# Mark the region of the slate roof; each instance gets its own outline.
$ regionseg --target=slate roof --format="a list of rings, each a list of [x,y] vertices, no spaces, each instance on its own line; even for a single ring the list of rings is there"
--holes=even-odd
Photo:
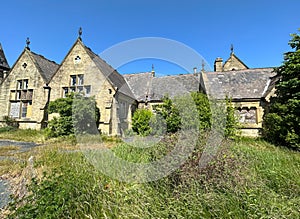
[[[151,72],[144,72],[146,73],[129,74],[125,74],[123,75],[128,84],[131,89],[131,90],[134,95],[136,100],[141,101],[145,101],[147,94],[148,96],[150,83],[153,77]]]
[[[273,72],[273,68],[257,68],[255,69],[249,69],[225,72],[206,72],[202,74],[202,78],[205,88],[206,93],[211,97],[218,99],[224,99],[226,96],[231,97],[234,99],[259,99],[264,96],[270,84],[271,78],[276,74]]]
[[[59,66],[58,64],[53,61],[51,61],[47,59],[43,56],[30,51],[30,53],[37,67],[40,71],[42,77],[45,83],[49,83],[50,80],[57,70]]]
[[[166,95],[172,98],[173,97],[194,91],[199,91],[199,75],[189,74],[185,74],[175,75],[160,77],[154,77],[150,71],[145,73],[131,74],[125,74],[124,76],[138,101],[159,101]]]
[[[118,89],[118,92],[120,92],[134,99],[135,99],[135,97],[128,85],[126,81],[123,77],[123,76],[118,73],[113,67],[108,64],[96,54],[89,48],[82,44],[85,48],[87,52],[94,62],[104,75],[110,82],[114,87]]]
[[[10,68],[6,59],[1,43],[0,44],[0,69],[9,70]]]

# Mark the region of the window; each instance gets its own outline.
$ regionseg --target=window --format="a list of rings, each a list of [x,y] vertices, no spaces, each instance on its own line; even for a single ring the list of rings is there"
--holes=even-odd
[[[78,75],[78,85],[83,85],[84,83],[84,75]]]
[[[10,113],[9,115],[13,118],[19,119],[20,118],[26,118],[31,117],[32,101],[33,93],[33,89],[28,89],[29,87],[29,80],[27,79],[21,79],[16,81],[16,88],[15,90],[11,90],[10,95]],[[28,106],[30,106],[29,109],[31,110],[28,110]],[[30,111],[30,113],[27,112]]]
[[[28,79],[25,79],[23,82],[23,89],[28,89]]]
[[[76,75],[70,75],[70,82],[69,87],[63,87],[63,97],[66,97],[67,93],[72,92],[76,92],[85,94],[85,96],[90,96],[91,92],[91,85],[86,85],[84,86],[85,81],[84,80],[84,74],[80,74]]]
[[[69,91],[70,90],[66,87],[64,87],[63,90],[63,97],[66,97]]]
[[[257,123],[257,117],[256,113],[257,109],[254,107],[249,108],[247,107],[237,108],[237,113],[239,117],[239,122],[244,123],[251,123],[253,124]]]
[[[78,86],[77,88],[77,92],[82,93],[83,93],[83,89],[84,91],[83,86]]]
[[[17,95],[16,100],[20,100],[21,98],[21,91],[17,91]]]
[[[87,97],[90,96],[91,90],[91,86],[86,86],[84,87],[85,89],[85,94]]]
[[[80,56],[77,55],[74,60],[75,61],[75,65],[76,64],[80,63],[81,59]]]
[[[70,78],[71,76],[71,81],[70,85],[72,86],[76,86],[76,75],[71,75]]]
[[[17,83],[17,89],[22,89],[22,80],[18,80]]]
[[[27,111],[28,103],[22,103],[22,118],[26,118],[27,114]]]
[[[123,119],[127,118],[127,104],[124,102],[120,102],[119,105],[119,114],[121,119]]]
[[[27,95],[27,100],[32,100],[33,94],[33,90],[28,90]]]
[[[27,91],[25,90],[26,91],[21,91],[21,98],[22,100],[27,99]]]

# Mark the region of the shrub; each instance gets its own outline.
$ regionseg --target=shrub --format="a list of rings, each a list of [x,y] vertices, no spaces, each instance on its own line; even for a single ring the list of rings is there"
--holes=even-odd
[[[162,117],[165,120],[166,124],[166,131],[169,133],[174,133],[181,129],[181,119],[178,108],[174,105],[172,100],[167,96],[166,95],[163,99],[163,103],[162,104],[157,106],[155,110],[156,110],[156,113]]]
[[[225,137],[231,139],[237,139],[240,135],[238,130],[239,124],[239,123],[236,117],[234,108],[232,105],[231,99],[230,99],[226,97],[226,124],[224,132]]]
[[[92,97],[84,97],[79,94],[72,94],[64,98],[60,98],[54,101],[50,102],[49,107],[49,113],[59,113],[60,116],[49,121],[48,126],[45,131],[46,137],[56,137],[65,135],[78,134],[96,134],[99,120],[100,116],[100,112],[96,105],[96,100]]]
[[[149,123],[151,118],[152,118],[152,113],[150,110],[144,109],[137,109],[134,113],[134,114],[132,118],[132,127],[133,131],[137,133],[138,135],[145,136],[150,134],[151,132],[151,128]]]
[[[6,125],[9,126],[16,128],[20,127],[19,126],[19,124],[15,119],[8,116],[5,116],[3,117]]]

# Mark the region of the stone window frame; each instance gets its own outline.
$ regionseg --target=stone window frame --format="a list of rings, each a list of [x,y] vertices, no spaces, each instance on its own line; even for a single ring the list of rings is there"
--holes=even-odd
[[[70,74],[69,85],[70,86],[63,86],[62,89],[62,97],[65,98],[68,93],[76,92],[81,93],[83,93],[85,97],[89,97],[91,95],[92,87],[93,86],[84,84],[85,82],[84,78],[84,74],[72,74],[71,76]]]
[[[239,115],[236,115],[240,117],[238,119],[241,124],[258,124],[258,108],[255,106],[240,106],[236,108],[236,110],[238,114]],[[254,110],[255,114],[254,117],[255,115],[255,122],[251,122],[247,121],[249,122],[245,121],[247,120],[241,121],[241,116],[240,112],[243,110],[247,110],[247,113],[248,113],[252,110]],[[248,115],[245,115],[245,120],[246,118],[246,116]]]
[[[34,89],[29,88],[29,80],[28,78],[25,78],[21,79],[17,79],[15,89],[10,90],[10,103],[20,104],[19,105],[19,109],[18,116],[13,116],[11,113],[11,105],[10,108],[9,113],[11,117],[18,119],[23,119],[27,118],[28,114],[27,115],[28,106],[31,106],[33,101],[33,97]]]
[[[119,110],[119,115],[120,119],[127,119],[128,115],[127,116],[128,112],[128,105],[126,101],[120,101],[119,103],[118,112]]]

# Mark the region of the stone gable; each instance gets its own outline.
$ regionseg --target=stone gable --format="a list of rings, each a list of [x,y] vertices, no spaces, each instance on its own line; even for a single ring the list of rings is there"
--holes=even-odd
[[[46,82],[44,76],[42,75],[50,73],[43,71],[43,67],[38,65],[37,56],[42,60],[42,57],[32,52],[26,48],[15,63],[8,75],[1,85],[0,106],[1,104],[0,113],[3,116],[7,115],[19,121],[21,128],[28,128],[39,129],[45,119],[44,108],[48,100],[48,90],[44,89],[44,86]],[[53,63],[52,68],[52,72],[56,70],[57,64]],[[51,61],[44,59],[45,63]]]
[[[120,123],[129,121],[126,120],[128,113],[126,115],[125,120],[120,120],[118,112],[119,106],[118,108],[119,101],[126,103],[126,108],[130,107],[130,105],[134,103],[134,99],[130,96],[133,94],[128,93],[128,86],[122,76],[118,76],[114,69],[104,62],[100,60],[100,58],[84,45],[80,39],[78,39],[68,53],[55,75],[53,76],[49,85],[52,89],[51,94],[51,100],[63,97],[68,93],[73,92],[81,92],[87,96],[94,96],[100,111],[100,127],[101,132],[113,135],[120,134]],[[119,91],[124,88],[124,93]]]

